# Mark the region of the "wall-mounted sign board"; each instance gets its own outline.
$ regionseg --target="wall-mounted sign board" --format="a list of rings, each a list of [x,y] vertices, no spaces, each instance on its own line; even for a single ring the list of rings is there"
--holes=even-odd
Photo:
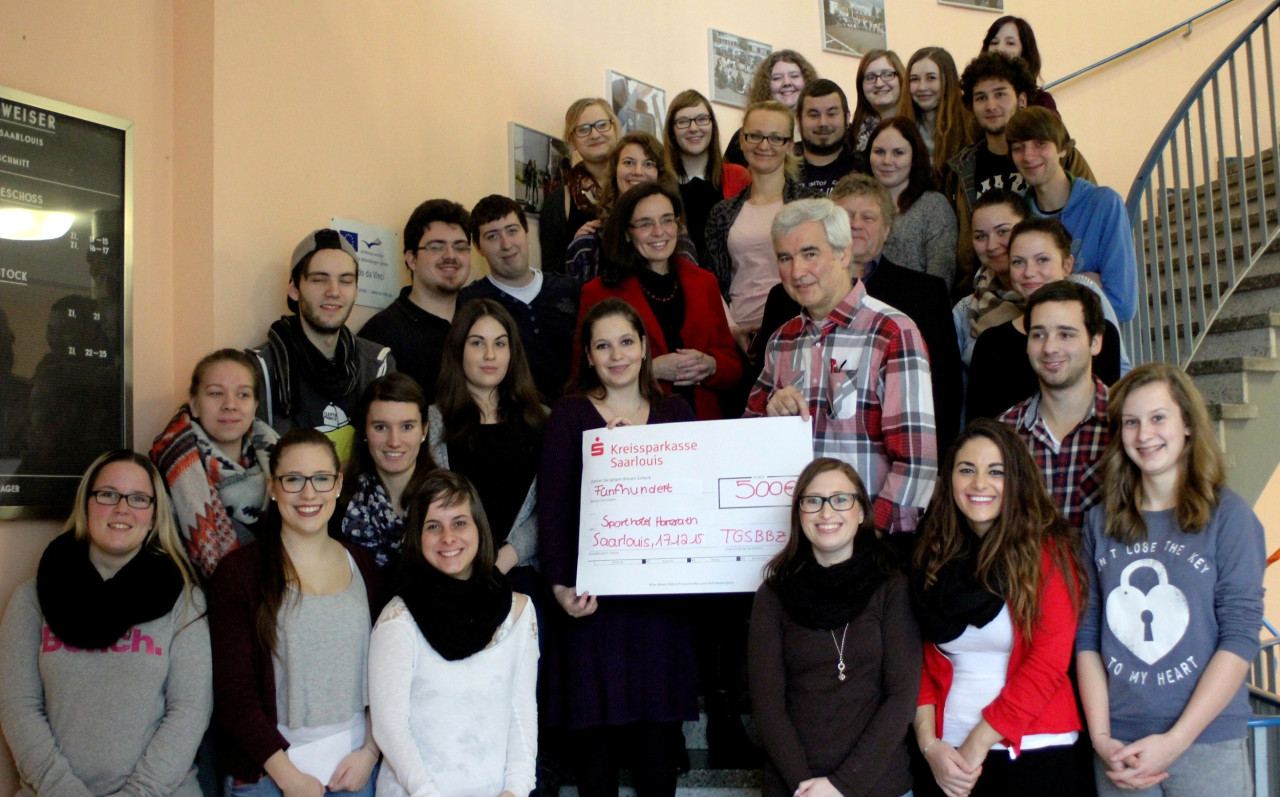
[[[68,515],[80,475],[101,452],[131,444],[132,123],[0,86],[0,516]]]

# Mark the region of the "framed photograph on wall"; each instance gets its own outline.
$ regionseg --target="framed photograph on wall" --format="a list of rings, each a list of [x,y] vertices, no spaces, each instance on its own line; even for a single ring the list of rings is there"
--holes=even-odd
[[[768,57],[772,50],[771,45],[715,29],[709,29],[709,41],[710,99],[714,102],[740,108],[747,107],[752,77],[758,65]]]
[[[1004,0],[938,0],[939,4],[992,12],[999,13],[1003,13],[1004,9]]]
[[[619,136],[638,131],[648,133],[661,140],[666,111],[666,99],[664,90],[609,69],[607,73],[606,96],[610,98],[613,111],[617,116],[621,125]]]
[[[0,257],[0,517],[67,516],[83,471],[102,451],[132,446],[131,311],[132,277],[132,122],[7,88],[0,89]]]
[[[870,50],[887,48],[887,39],[884,8],[885,0],[819,0],[822,9],[823,37],[823,51],[858,57]]]
[[[521,205],[527,214],[538,214],[543,201],[556,189],[563,185],[565,172],[570,168],[570,155],[568,147],[562,140],[514,122],[509,122],[509,160],[511,167],[509,196]]]

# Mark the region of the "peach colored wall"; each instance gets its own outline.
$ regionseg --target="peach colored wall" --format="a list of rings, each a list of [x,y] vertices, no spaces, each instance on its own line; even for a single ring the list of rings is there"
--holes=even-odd
[[[171,410],[174,379],[172,236],[173,183],[171,162],[173,145],[173,12],[169,3],[127,0],[92,6],[73,0],[43,0],[39,3],[0,1],[0,84],[134,121],[134,146],[134,423],[137,440],[148,439]],[[0,522],[0,606],[5,606],[14,587],[32,575],[40,553],[61,524],[53,521]],[[12,794],[18,787],[6,747],[0,741],[0,794]]]
[[[707,92],[707,28],[712,27],[805,52],[822,73],[851,89],[858,59],[821,52],[817,2],[740,0],[598,2],[491,0],[479,4],[374,0],[282,0],[267,4],[242,0],[110,0],[102,2],[0,0],[0,83],[135,121],[134,351],[135,445],[145,447],[178,402],[193,360],[215,346],[252,344],[283,309],[286,257],[301,235],[337,215],[399,229],[412,206],[433,195],[469,203],[505,187],[508,120],[554,133],[561,128],[563,108],[577,96],[602,94],[609,67],[667,89],[669,96],[688,85]],[[1192,38],[1171,40],[1055,91],[1063,114],[1101,179],[1124,192],[1152,137],[1203,65],[1264,5],[1260,0],[1239,0],[1198,24]],[[1164,0],[1159,4],[1087,0],[1057,5],[1006,0],[1008,11],[1032,16],[1049,80],[1128,45],[1208,5],[1210,0]],[[886,0],[889,44],[905,58],[919,46],[942,44],[965,64],[994,15],[917,0]],[[57,528],[52,522],[0,522],[0,608],[16,584],[31,575],[40,550]],[[0,753],[0,796],[15,791],[15,779],[6,751]],[[738,126],[737,110],[715,106],[726,131]],[[358,308],[353,327],[370,314]]]

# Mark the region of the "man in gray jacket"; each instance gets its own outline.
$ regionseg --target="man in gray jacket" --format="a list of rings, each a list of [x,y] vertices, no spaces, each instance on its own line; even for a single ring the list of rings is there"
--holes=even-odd
[[[280,434],[294,427],[314,427],[332,439],[343,462],[348,459],[355,434],[353,423],[361,393],[370,382],[396,368],[389,348],[355,336],[345,325],[356,300],[358,271],[356,251],[335,229],[319,229],[306,236],[293,251],[287,302],[293,314],[283,316],[271,325],[266,342],[248,352],[257,359],[261,370],[263,398],[257,414]]]

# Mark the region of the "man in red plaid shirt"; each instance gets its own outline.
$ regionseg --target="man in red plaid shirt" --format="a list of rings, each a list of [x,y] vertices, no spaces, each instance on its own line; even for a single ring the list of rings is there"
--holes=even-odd
[[[784,205],[771,227],[781,281],[787,293],[804,308],[802,314],[783,325],[768,342],[762,374],[751,392],[745,416],[798,415],[813,422],[815,456],[831,456],[851,464],[863,479],[873,503],[876,527],[889,532],[913,532],[931,495],[937,472],[937,451],[928,353],[918,328],[905,314],[867,295],[864,285],[850,273],[853,248],[882,248],[889,226],[873,199],[867,198],[866,219],[861,212],[851,227],[847,212],[826,199],[798,200]]]
[[[1073,529],[1081,530],[1086,512],[1100,497],[1101,459],[1110,438],[1106,415],[1108,389],[1092,372],[1092,357],[1101,350],[1105,318],[1097,295],[1087,287],[1068,280],[1044,285],[1028,298],[1025,314],[1028,337],[1027,354],[1038,377],[1040,392],[1003,413],[1000,420],[1013,425],[1030,449],[1042,471],[1052,499]]]

